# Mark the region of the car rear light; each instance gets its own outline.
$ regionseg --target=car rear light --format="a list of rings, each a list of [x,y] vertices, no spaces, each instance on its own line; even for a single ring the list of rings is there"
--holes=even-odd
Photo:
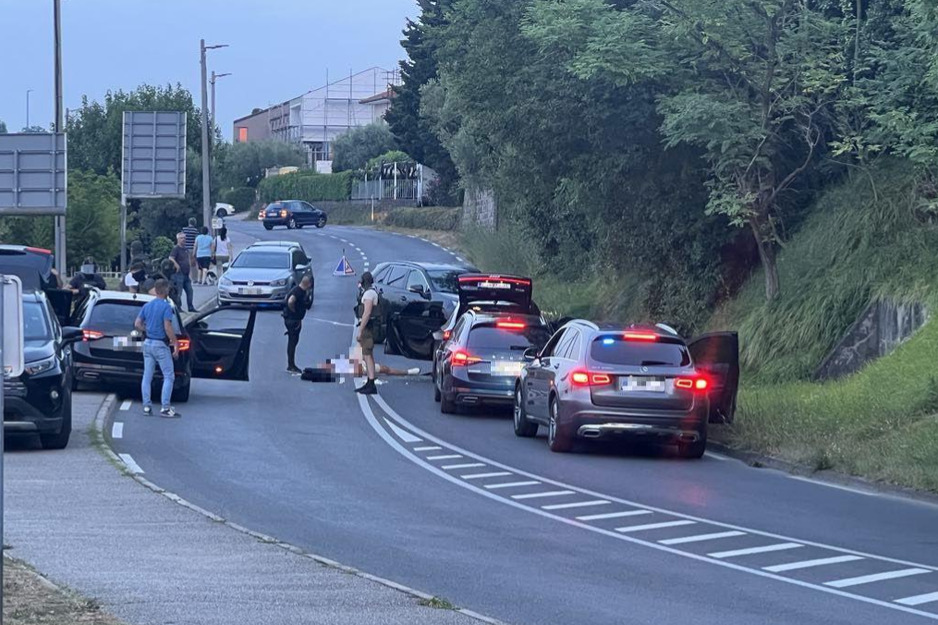
[[[36,253],[40,253],[50,255],[52,254],[52,251],[44,248],[34,247],[26,247],[24,250]]]
[[[586,386],[604,386],[612,383],[612,378],[609,374],[601,373],[594,373],[583,371],[576,371],[571,374],[571,380],[575,385]]]
[[[101,332],[96,330],[84,329],[83,332],[83,341],[97,340],[103,338],[104,334]]]
[[[177,342],[179,351],[187,351],[190,349],[191,345],[190,339],[186,338],[181,338],[177,340]]]
[[[526,324],[522,322],[504,321],[495,323],[498,329],[521,330],[526,329]]]
[[[627,340],[638,341],[656,341],[658,337],[655,333],[647,332],[634,332],[626,331],[624,334],[624,338]]]
[[[443,333],[443,340],[448,340],[450,339],[452,335],[452,331],[450,330],[445,330]]]
[[[452,361],[453,366],[465,366],[481,362],[481,358],[474,356],[463,350],[453,352]]]
[[[685,377],[675,379],[675,387],[686,390],[704,391],[708,389],[709,383],[707,379],[703,377]]]
[[[515,278],[492,275],[483,277],[477,276],[462,276],[458,278],[460,283],[469,283],[474,282],[483,283],[488,282],[499,283],[516,284],[525,286],[529,286],[533,283],[529,279]]]

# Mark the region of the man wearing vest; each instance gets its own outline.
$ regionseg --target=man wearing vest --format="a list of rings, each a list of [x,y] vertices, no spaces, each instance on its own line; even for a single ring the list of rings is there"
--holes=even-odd
[[[298,344],[302,327],[302,322],[311,303],[312,291],[312,282],[310,276],[304,275],[299,284],[288,295],[283,311],[283,315],[288,341],[287,346],[288,372],[292,374],[301,374],[302,372],[297,366],[295,360],[296,349]]]
[[[373,353],[375,344],[374,340],[373,329],[377,319],[378,294],[373,287],[374,279],[371,273],[366,271],[362,274],[361,283],[362,292],[356,312],[359,317],[359,323],[357,335],[357,341],[361,345],[363,358],[366,367],[367,381],[362,387],[355,389],[357,393],[368,395],[377,394],[375,363]]]

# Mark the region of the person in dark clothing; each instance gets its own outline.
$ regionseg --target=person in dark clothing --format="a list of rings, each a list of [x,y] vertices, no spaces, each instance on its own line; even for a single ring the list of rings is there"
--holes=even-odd
[[[197,280],[198,274],[197,263],[195,253],[195,240],[199,234],[199,230],[197,226],[197,220],[194,218],[189,218],[187,226],[182,229],[182,232],[185,236],[185,245],[190,255],[190,269],[191,267],[190,279]]]
[[[103,290],[107,288],[104,278],[98,273],[94,258],[88,257],[81,266],[79,272],[73,277],[69,283],[69,289],[74,293],[78,294],[85,288],[93,287]]]
[[[292,374],[299,374],[303,372],[296,366],[295,355],[302,328],[302,322],[312,301],[312,279],[308,276],[304,276],[299,285],[292,290],[288,296],[284,307],[283,314],[286,331],[285,333],[288,338],[287,349],[288,366],[287,371]]]
[[[188,302],[188,312],[196,312],[193,295],[192,282],[190,277],[191,261],[191,255],[186,246],[186,235],[181,232],[177,236],[177,245],[173,248],[169,258],[173,263],[175,268],[175,272],[172,277],[172,282],[176,289],[177,293],[174,301],[179,309],[182,310],[182,293],[185,292]]]
[[[138,263],[142,263],[144,266],[147,273],[153,272],[153,268],[150,256],[145,252],[143,244],[140,240],[136,240],[131,243],[130,250],[130,265],[132,266]]]

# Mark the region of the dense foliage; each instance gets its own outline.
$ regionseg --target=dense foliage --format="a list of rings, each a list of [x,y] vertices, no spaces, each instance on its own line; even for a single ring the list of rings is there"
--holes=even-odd
[[[445,231],[455,231],[459,225],[460,213],[459,209],[430,207],[428,208],[400,208],[388,211],[384,218],[385,225],[403,228]]]
[[[255,201],[256,193],[256,189],[249,187],[238,187],[222,191],[221,196],[222,202],[230,204],[233,206],[236,212],[240,212],[249,210]]]
[[[333,174],[319,174],[307,171],[269,177],[263,180],[258,187],[258,193],[260,201],[268,203],[279,200],[304,200],[308,202],[329,201],[344,201],[350,199],[352,177],[350,173],[344,172]]]
[[[273,140],[266,140],[232,144],[219,151],[215,165],[222,188],[256,187],[265,176],[265,169],[277,167],[301,166],[305,164],[306,158],[301,148],[294,144]]]
[[[396,140],[387,125],[381,122],[377,122],[361,127],[355,128],[338,137],[333,144],[333,171],[337,172],[361,170],[365,168],[368,161],[397,148]]]

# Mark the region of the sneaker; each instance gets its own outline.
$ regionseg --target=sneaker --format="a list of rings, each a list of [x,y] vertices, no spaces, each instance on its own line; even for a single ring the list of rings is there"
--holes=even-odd
[[[173,407],[167,407],[160,410],[160,416],[166,418],[178,418],[182,415],[176,411]]]
[[[377,394],[377,388],[374,380],[369,380],[360,388],[356,389],[356,393],[366,395],[370,395]]]
[[[143,412],[145,416],[151,416],[152,414],[152,407],[150,406],[144,406],[143,408]]]
[[[301,375],[302,371],[298,368],[294,366],[295,367],[289,367],[287,368],[287,372],[294,375]]]

